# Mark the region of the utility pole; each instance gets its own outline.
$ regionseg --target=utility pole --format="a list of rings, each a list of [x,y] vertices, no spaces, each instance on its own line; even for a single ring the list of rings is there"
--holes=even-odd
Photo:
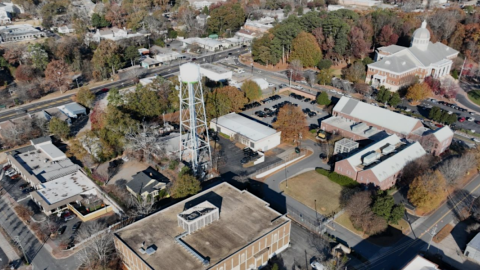
[[[432,229],[430,233],[431,234],[431,238],[428,245],[427,249],[428,251],[431,244],[431,242],[436,233],[437,227],[437,223]]]
[[[24,249],[22,244],[21,243],[19,236],[18,235],[14,237],[14,239],[16,242],[20,247],[23,253],[26,263],[28,264],[30,263]]]
[[[288,190],[288,182],[287,169],[286,160],[284,160],[284,166],[286,183],[286,187]]]
[[[462,65],[461,71],[459,75],[458,80],[460,81],[464,68],[467,57],[466,59],[466,56]]]

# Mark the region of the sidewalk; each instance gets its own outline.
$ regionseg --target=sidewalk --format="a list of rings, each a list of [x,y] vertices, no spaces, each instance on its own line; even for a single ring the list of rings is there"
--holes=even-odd
[[[20,257],[17,253],[16,253],[14,249],[11,245],[9,241],[6,239],[2,233],[0,233],[0,246],[10,261],[15,261],[21,258]]]

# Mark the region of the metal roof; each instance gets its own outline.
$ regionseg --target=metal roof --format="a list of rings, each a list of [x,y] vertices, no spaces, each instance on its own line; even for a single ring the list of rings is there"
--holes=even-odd
[[[434,131],[434,135],[439,142],[441,142],[453,136],[454,134],[452,130],[447,126],[442,127]]]
[[[387,52],[391,54],[393,54],[399,52],[399,51],[407,49],[406,47],[395,45],[388,45],[390,46],[386,46],[378,48],[378,51],[382,51]]]
[[[467,245],[467,246],[472,248],[478,251],[480,251],[480,233],[478,233]]]
[[[345,114],[349,115],[359,120],[358,122],[362,121],[376,125],[393,131],[402,134],[407,135],[412,132],[417,124],[421,125],[420,120],[385,109],[378,107],[346,97],[342,97],[336,105],[333,110]]]
[[[37,138],[31,140],[31,144],[34,145],[46,142],[51,142],[51,140],[50,136],[46,136]]]
[[[248,138],[253,141],[259,141],[278,132],[275,129],[268,127],[255,121],[241,115],[235,113],[231,113],[220,117],[219,116],[218,120],[212,120],[212,122],[218,121],[217,124],[232,131]]]

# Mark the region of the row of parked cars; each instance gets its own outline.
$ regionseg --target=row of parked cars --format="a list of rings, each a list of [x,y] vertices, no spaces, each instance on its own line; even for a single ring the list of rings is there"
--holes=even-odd
[[[317,113],[314,111],[312,111],[308,108],[306,108],[302,110],[304,114],[304,115],[308,115],[311,118],[317,116]]]
[[[295,93],[291,93],[289,96],[295,99],[302,101],[307,102],[311,104],[315,104],[316,102],[316,101],[309,98],[307,98],[301,95],[299,95]]]
[[[276,95],[269,97],[262,100],[260,101],[264,104],[277,100],[281,98],[279,95]]]
[[[252,102],[254,103],[250,103],[243,106],[245,107],[242,108],[242,112],[243,111],[254,108],[259,107],[262,105],[258,102]]]

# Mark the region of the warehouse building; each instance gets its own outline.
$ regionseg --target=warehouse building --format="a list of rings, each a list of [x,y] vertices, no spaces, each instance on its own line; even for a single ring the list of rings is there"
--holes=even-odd
[[[235,113],[232,113],[222,116],[217,119],[213,119],[210,124],[210,128],[218,132],[225,134],[234,140],[251,148],[254,150],[266,151],[279,145],[281,140],[281,132],[257,122],[244,116]]]
[[[403,168],[410,162],[425,155],[426,152],[419,142],[409,143],[401,141],[399,137],[395,134],[387,137],[359,151],[347,158],[335,163],[335,172],[339,174],[347,176],[360,183],[367,184],[373,184],[385,190],[393,186]]]
[[[114,234],[114,240],[117,251],[125,266],[132,270],[155,269],[161,270],[166,269],[173,270],[196,269],[227,270],[258,269],[266,265],[270,258],[277,255],[289,246],[291,221],[285,216],[271,209],[267,203],[247,191],[241,191],[225,182],[187,199],[121,229]]]

